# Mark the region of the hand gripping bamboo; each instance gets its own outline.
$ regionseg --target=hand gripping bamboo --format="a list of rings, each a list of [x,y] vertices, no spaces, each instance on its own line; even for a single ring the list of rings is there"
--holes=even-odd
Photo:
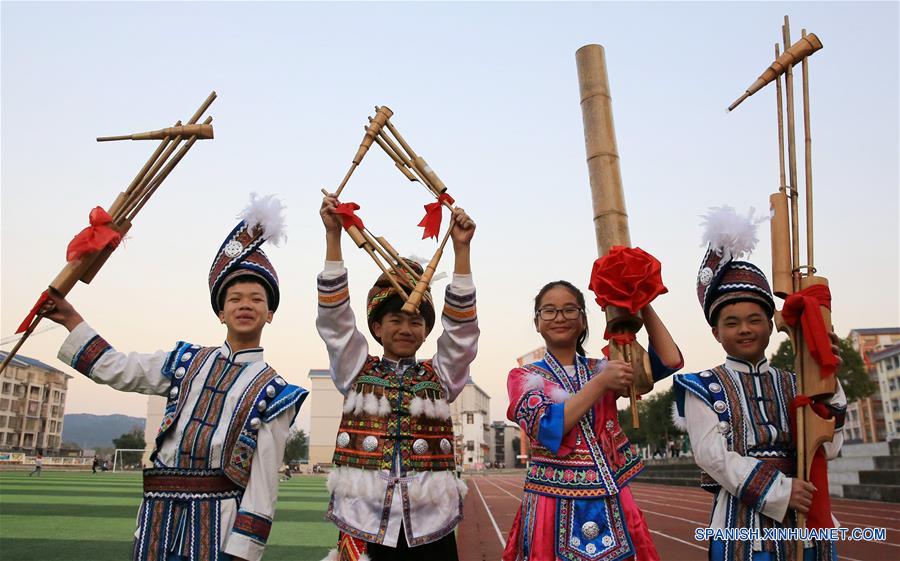
[[[611,97],[603,46],[597,45],[586,45],[576,51],[576,57],[590,185],[593,205],[595,232],[599,256],[605,256],[613,246],[631,246],[613,118]],[[634,382],[629,390],[632,410],[632,426],[639,427],[637,396],[647,393],[653,388],[649,357],[644,349],[636,342],[621,345],[610,340],[610,359],[624,360],[632,365],[634,372]],[[629,311],[613,306],[606,306],[607,329],[609,333],[636,333],[644,324],[639,314],[632,315]]]
[[[160,143],[132,181],[115,199],[107,211],[112,220],[108,226],[123,236],[130,230],[133,220],[159,186],[198,139],[213,139],[212,118],[208,117],[203,124],[195,124],[216,98],[216,92],[211,92],[185,126],[179,120],[174,126],[155,131],[110,137],[98,137],[97,141],[124,140],[160,140]],[[115,249],[107,247],[101,250],[87,254],[76,260],[69,262],[49,285],[49,292],[65,297],[79,281],[89,284]],[[4,370],[41,320],[40,314],[34,316],[22,336],[0,365],[0,373]],[[179,151],[175,152],[182,141],[186,141]]]

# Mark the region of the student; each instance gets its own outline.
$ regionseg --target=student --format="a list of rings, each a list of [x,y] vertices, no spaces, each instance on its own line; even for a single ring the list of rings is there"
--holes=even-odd
[[[64,298],[52,297],[41,313],[71,331],[59,352],[59,358],[94,381],[125,391],[168,396],[163,419],[151,456],[154,467],[143,472],[144,497],[139,512],[133,552],[134,561],[204,561],[239,560],[258,561],[262,556],[273,518],[278,488],[278,475],[289,430],[307,391],[287,383],[264,360],[260,344],[263,327],[271,322],[279,303],[279,283],[273,266],[260,247],[267,239],[277,243],[280,233],[280,203],[268,197],[254,201],[217,251],[209,275],[210,300],[214,312],[227,330],[222,346],[207,347],[179,341],[172,351],[144,354],[119,352],[91,328]]]
[[[42,466],[43,460],[42,453],[38,452],[34,460],[34,466],[33,471],[29,473],[29,477],[35,475],[40,477],[42,472]]]
[[[469,380],[469,366],[476,356],[479,331],[475,311],[475,288],[472,280],[469,255],[475,224],[462,209],[454,209],[451,235],[455,256],[455,272],[446,293],[442,317],[443,333],[437,340],[437,352],[432,359],[419,360],[416,354],[435,323],[435,311],[430,291],[425,295],[417,314],[401,312],[404,301],[383,273],[368,293],[366,319],[371,335],[383,349],[383,357],[370,355],[367,341],[358,328],[349,302],[348,279],[341,252],[341,222],[335,212],[337,199],[327,195],[320,211],[326,234],[326,268],[318,277],[319,300],[317,328],[327,347],[333,381],[345,399],[328,486],[332,496],[327,515],[339,528],[338,548],[329,552],[329,560],[354,561],[367,554],[370,560],[456,561],[458,555],[453,531],[461,518],[466,486],[455,477],[454,437],[449,404],[455,400]],[[393,275],[407,291],[415,284],[408,275]],[[421,272],[421,266],[409,260],[409,264]]]
[[[796,375],[770,366],[765,355],[773,329],[774,299],[764,273],[752,263],[738,260],[755,246],[755,226],[726,207],[714,210],[707,220],[712,229],[705,234],[710,244],[702,262],[697,281],[698,296],[707,322],[726,354],[725,363],[708,370],[674,377],[677,413],[686,425],[695,461],[702,470],[701,487],[715,494],[710,525],[713,529],[754,528],[764,532],[771,528],[796,528],[796,512],[808,513],[815,488],[811,483],[796,478],[796,455],[788,407],[796,393]],[[709,560],[771,561],[794,558],[794,542],[782,540],[713,540],[709,544]],[[828,401],[827,408],[838,420],[834,441],[824,443],[825,456],[830,459],[837,456],[843,441],[842,428],[847,399],[838,381],[837,391]],[[833,542],[807,543],[804,561],[836,560],[836,553]],[[746,234],[736,237],[718,232],[719,227]]]
[[[625,395],[633,377],[632,367],[624,361],[587,358],[583,345],[588,335],[584,294],[569,282],[555,281],[544,286],[536,296],[534,304],[534,326],[545,342],[547,352],[541,361],[511,370],[507,381],[510,403],[506,416],[521,427],[530,438],[531,456],[527,469],[522,504],[508,536],[502,561],[554,561],[558,559],[590,559],[596,561],[635,559],[642,561],[659,559],[648,528],[627,484],[643,467],[640,457],[634,452],[618,421],[615,402],[618,395]],[[682,366],[680,351],[664,325],[648,304],[641,312],[650,342],[649,351],[654,381],[667,376]]]

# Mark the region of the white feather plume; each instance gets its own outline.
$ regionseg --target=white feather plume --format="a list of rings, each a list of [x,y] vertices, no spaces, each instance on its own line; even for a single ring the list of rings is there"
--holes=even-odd
[[[356,406],[356,402],[358,394],[355,390],[350,390],[347,394],[344,401],[343,408],[343,413],[348,414],[354,410]]]
[[[283,203],[273,195],[268,195],[260,197],[255,193],[250,194],[250,204],[239,214],[238,218],[244,221],[249,229],[260,227],[266,240],[276,246],[286,239],[285,224],[282,212],[285,207]]]
[[[423,413],[424,401],[420,396],[416,396],[411,399],[409,410],[412,417],[420,417]]]
[[[434,401],[428,398],[423,398],[423,412],[426,417],[431,418],[435,418],[435,406]]]
[[[769,219],[769,216],[754,216],[755,210],[751,207],[746,216],[738,215],[733,207],[727,206],[711,207],[708,213],[704,215],[702,225],[704,229],[702,246],[709,244],[721,257],[739,259],[750,254],[755,248],[758,242],[757,233],[757,225]]]
[[[364,396],[364,402],[363,409],[365,413],[371,416],[377,416],[379,408],[379,404],[378,400],[373,393],[366,393]]]
[[[354,416],[358,416],[362,414],[364,410],[364,394],[361,392],[356,394],[353,411]]]
[[[392,409],[389,401],[383,394],[379,400],[378,413],[376,414],[380,417],[388,417],[391,413]]]
[[[552,401],[555,403],[561,403],[567,400],[571,397],[570,393],[564,389],[560,387],[554,387],[551,392],[550,396]]]
[[[450,407],[447,401],[443,399],[435,400],[435,417],[439,419],[450,419],[451,415]]]
[[[687,430],[687,426],[685,417],[680,416],[677,409],[677,404],[673,401],[671,409],[671,416],[674,426],[680,430],[686,432]]]

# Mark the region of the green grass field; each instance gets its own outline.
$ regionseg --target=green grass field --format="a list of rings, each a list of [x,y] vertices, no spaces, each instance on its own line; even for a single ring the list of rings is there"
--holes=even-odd
[[[141,497],[141,479],[138,473],[114,474],[110,473],[60,472],[46,469],[40,478],[29,478],[26,472],[0,472],[0,561],[122,561],[130,559],[132,539],[137,511]],[[275,520],[264,557],[265,561],[309,561],[322,559],[337,540],[337,530],[333,524],[322,520],[329,500],[324,477],[297,477],[281,484]]]

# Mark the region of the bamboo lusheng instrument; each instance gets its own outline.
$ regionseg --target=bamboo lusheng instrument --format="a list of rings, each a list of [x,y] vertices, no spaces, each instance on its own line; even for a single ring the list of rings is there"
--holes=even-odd
[[[814,265],[811,144],[808,77],[808,56],[822,48],[822,44],[816,36],[803,30],[801,39],[780,55],[776,44],[776,60],[730,109],[772,81],[776,81],[776,94],[778,117],[778,140],[780,175],[780,191],[770,196],[773,211],[772,228],[773,281],[775,295],[787,300],[794,293],[816,286],[828,286],[827,280],[817,275]],[[814,400],[831,397],[838,387],[835,374],[823,376],[822,369],[813,357],[799,323],[792,327],[786,324],[780,312],[776,312],[776,324],[779,330],[787,332],[795,351],[795,370],[797,374],[797,394]],[[821,444],[834,440],[835,420],[822,418],[814,412],[810,405],[803,405],[797,410],[796,423],[797,477],[809,482],[813,460]],[[802,94],[805,148],[805,172],[807,265],[800,264],[800,236],[799,197],[794,126],[793,75],[792,66],[802,62]],[[787,116],[787,144],[789,185],[785,185],[783,113]],[[783,45],[790,45],[789,19],[785,16],[782,31]],[[832,331],[830,309],[821,305],[820,310],[826,328]],[[805,516],[797,513],[798,527],[806,526]],[[803,554],[803,542],[796,543],[798,560]],[[782,99],[781,75],[786,80]]]
[[[424,159],[414,151],[390,120],[394,112],[386,106],[375,106],[375,116],[368,118],[369,123],[365,128],[365,134],[349,168],[334,194],[337,199],[373,143],[377,144],[391,159],[404,176],[411,181],[419,182],[436,198],[439,203],[452,211],[454,207],[451,199],[442,196],[447,190],[446,186]],[[409,275],[415,282],[413,289],[408,293],[388,274],[391,284],[405,300],[402,311],[411,314],[417,311],[433,277],[440,260],[454,224],[452,218],[440,244],[421,275],[417,274],[384,237],[372,235],[367,229],[351,225],[345,229],[352,240],[370,256],[385,274],[392,269],[397,275]],[[322,188],[322,193],[328,197],[328,192]]]
[[[161,141],[150,157],[124,191],[117,196],[107,211],[111,219],[108,226],[123,236],[130,230],[133,220],[149,199],[197,140],[213,138],[212,117],[208,117],[203,124],[196,124],[216,98],[216,92],[211,92],[185,126],[179,121],[172,127],[146,133],[113,137],[99,137],[98,141],[133,139],[137,140],[146,139]],[[107,246],[101,250],[83,255],[80,259],[69,262],[49,285],[49,290],[60,296],[66,296],[79,280],[87,284],[91,281],[115,249]],[[42,315],[35,315],[19,340],[0,365],[0,373],[4,370],[42,319]],[[182,142],[186,141],[177,153],[175,151]],[[44,299],[43,294],[37,304]]]
[[[601,257],[607,254],[613,246],[631,246],[615,133],[609,85],[604,50],[601,45],[586,45],[576,51],[576,56],[589,176],[593,206],[595,230],[598,252]],[[637,396],[648,393],[653,387],[649,357],[646,351],[636,342],[620,344],[610,339],[610,358],[627,361],[634,368],[634,381],[629,391],[631,404],[633,427],[639,427],[639,417],[637,407]],[[613,306],[606,306],[607,331],[611,334],[624,333],[635,334],[644,325],[639,313],[633,315],[627,310]]]

